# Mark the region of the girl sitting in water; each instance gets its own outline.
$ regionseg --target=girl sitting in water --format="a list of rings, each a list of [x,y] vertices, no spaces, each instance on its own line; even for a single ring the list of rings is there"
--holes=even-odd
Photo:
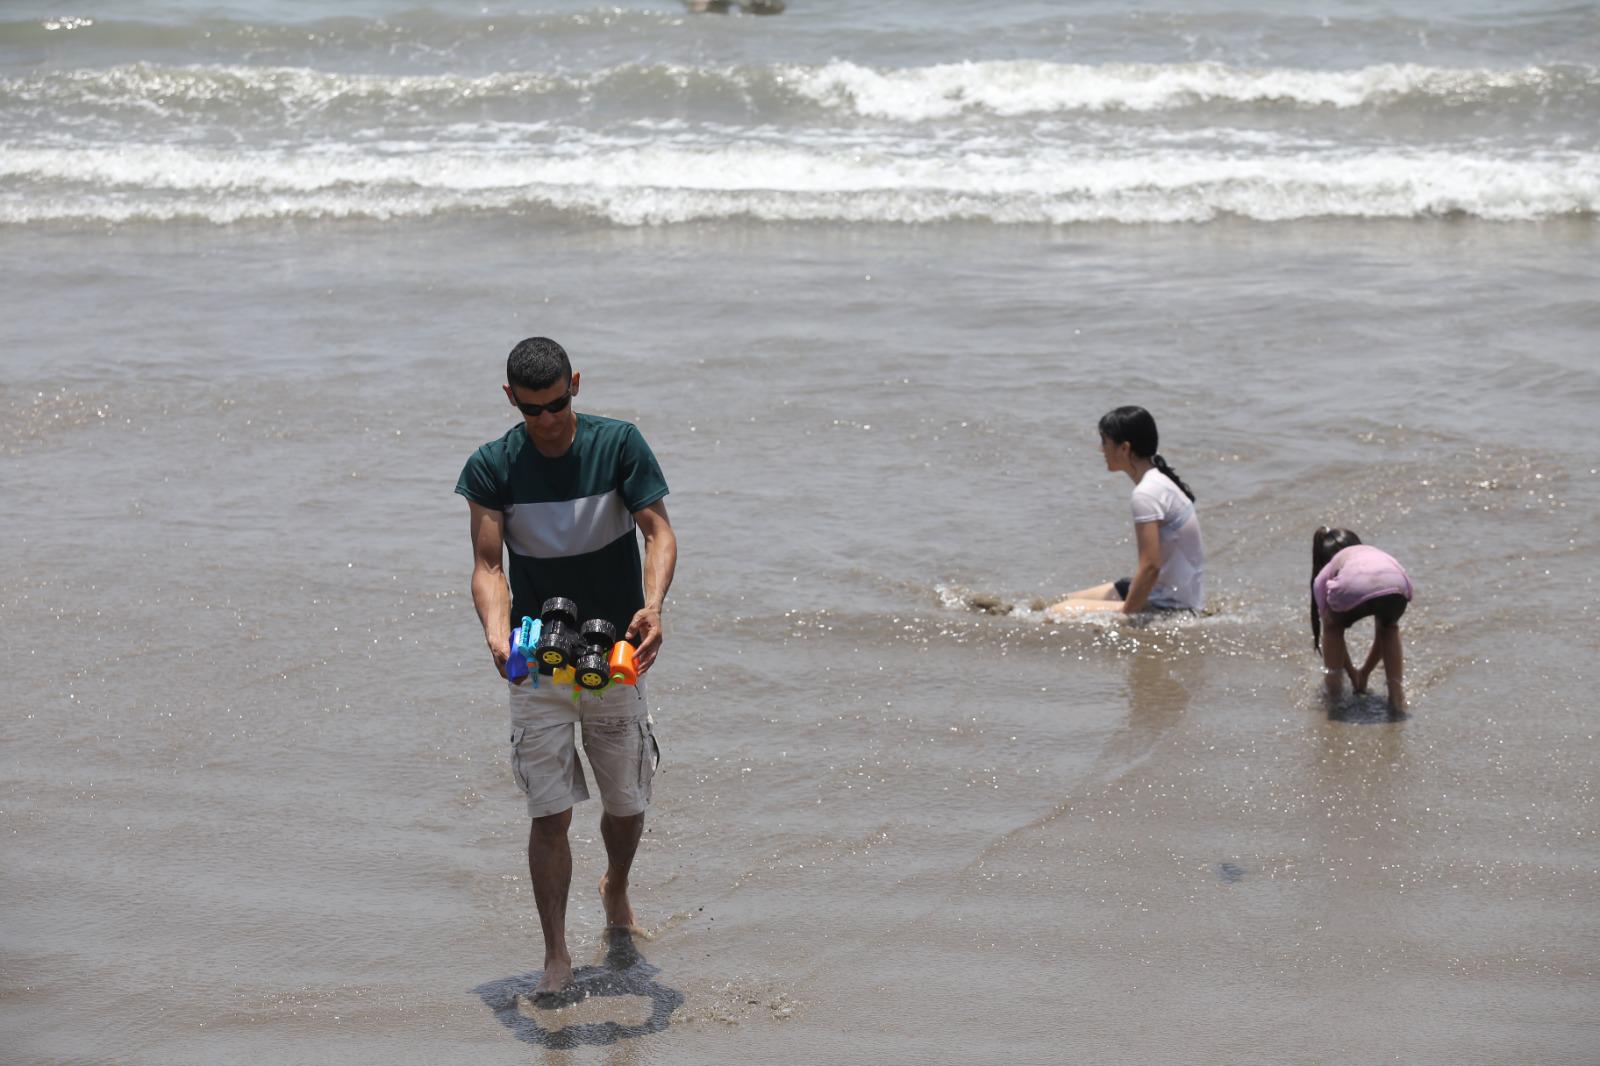
[[[1355,693],[1364,693],[1370,674],[1380,660],[1384,665],[1389,703],[1395,712],[1404,713],[1405,703],[1402,682],[1402,650],[1398,623],[1413,595],[1413,586],[1405,570],[1394,558],[1379,549],[1362,544],[1358,536],[1348,529],[1320,527],[1314,534],[1312,551],[1311,620],[1314,646],[1323,653],[1326,692],[1335,698],[1342,694],[1343,676],[1349,674]],[[1355,669],[1348,654],[1345,632],[1355,622],[1369,616],[1374,617],[1376,630],[1373,646],[1362,668]]]
[[[1158,434],[1155,420],[1144,408],[1124,405],[1104,415],[1098,425],[1102,452],[1107,470],[1124,472],[1133,480],[1132,515],[1139,562],[1133,576],[1075,592],[1049,608],[1047,613],[1059,617],[1080,611],[1120,611],[1129,615],[1151,610],[1200,610],[1203,606],[1203,544],[1192,492],[1157,452]]]

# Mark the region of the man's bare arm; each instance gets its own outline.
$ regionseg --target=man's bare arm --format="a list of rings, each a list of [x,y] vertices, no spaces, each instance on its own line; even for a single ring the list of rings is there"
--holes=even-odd
[[[638,647],[636,662],[641,673],[648,669],[658,653],[662,639],[661,610],[674,575],[677,558],[677,542],[668,517],[664,501],[658,501],[634,513],[635,520],[644,538],[644,581],[645,605],[635,615],[628,628],[627,638]]]
[[[503,676],[509,653],[509,626],[510,594],[504,570],[504,512],[485,507],[469,500],[473,566],[471,585],[473,600],[482,624],[486,641],[496,666]]]

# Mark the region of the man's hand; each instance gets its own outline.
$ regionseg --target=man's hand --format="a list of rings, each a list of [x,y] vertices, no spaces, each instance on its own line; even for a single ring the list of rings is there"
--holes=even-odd
[[[658,653],[662,640],[662,631],[660,609],[646,606],[635,613],[625,634],[625,639],[636,646],[637,652],[635,660],[638,671],[641,675],[647,671]]]
[[[486,632],[486,641],[496,668],[502,677],[505,679],[510,647],[509,634],[500,634],[496,636],[489,636]]]

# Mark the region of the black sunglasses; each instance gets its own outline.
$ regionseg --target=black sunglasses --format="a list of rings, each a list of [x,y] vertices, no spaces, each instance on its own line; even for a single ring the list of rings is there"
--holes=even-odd
[[[554,414],[566,409],[572,400],[572,394],[570,384],[567,392],[554,400],[544,404],[516,402],[513,398],[513,403],[526,417],[533,418],[545,412]]]

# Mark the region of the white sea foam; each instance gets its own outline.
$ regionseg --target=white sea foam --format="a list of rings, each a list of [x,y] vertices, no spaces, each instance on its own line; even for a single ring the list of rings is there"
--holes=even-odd
[[[763,67],[702,67],[660,63],[630,64],[587,72],[525,71],[482,74],[380,74],[341,72],[301,67],[212,64],[170,66],[141,62],[106,68],[85,68],[0,78],[0,99],[61,105],[78,103],[174,110],[197,105],[234,104],[298,111],[351,102],[394,102],[408,106],[481,103],[486,101],[526,99],[559,92],[629,92],[704,88],[744,91],[754,86],[783,84],[783,72]]]
[[[819,102],[874,117],[914,121],[945,118],[970,110],[1009,116],[1065,111],[1162,111],[1210,102],[1269,103],[1350,109],[1410,96],[1468,101],[1505,89],[1543,88],[1551,84],[1555,75],[1539,66],[1507,71],[1438,68],[1411,64],[1386,64],[1351,70],[1234,67],[1218,63],[1081,65],[1033,61],[989,61],[882,70],[845,62],[790,72],[798,91]]]
[[[1498,93],[1521,90],[1594,92],[1600,89],[1600,72],[1594,68],[1530,66],[1518,69],[1441,68],[1415,64],[1384,64],[1345,70],[1242,67],[1213,62],[1079,64],[1020,60],[967,62],[903,68],[876,68],[842,60],[819,66],[689,66],[669,64],[629,64],[598,71],[391,75],[236,65],[163,66],[146,63],[50,72],[0,79],[0,100],[70,105],[126,106],[158,111],[221,103],[297,111],[353,102],[431,105],[525,99],[561,92],[632,94],[697,88],[747,101],[752,93],[775,101],[791,95],[827,108],[884,119],[918,121],[951,117],[969,111],[1007,116],[1080,111],[1163,111],[1210,103],[1351,108],[1415,99],[1470,103],[1490,101]]]
[[[562,150],[517,148],[429,149],[381,155],[349,147],[308,152],[127,145],[87,149],[8,148],[0,154],[0,219],[13,224],[68,219],[116,221],[189,217],[222,223],[273,217],[408,217],[463,210],[544,209],[637,226],[736,217],[772,220],[913,223],[971,220],[1026,224],[1201,222],[1226,214],[1267,221],[1322,217],[1404,218],[1453,213],[1495,220],[1526,220],[1600,211],[1600,154],[1569,152],[1514,159],[1445,151],[1290,152],[1274,155],[1161,150],[1113,154],[1052,148],[1029,154],[899,155],[882,150],[845,152],[767,145],[721,148],[673,143],[632,147],[563,145]]]
[[[561,88],[584,88],[597,79],[533,73],[502,73],[476,77],[449,74],[427,75],[386,75],[333,72],[298,67],[226,65],[162,66],[146,62],[101,69],[87,68],[0,79],[0,97],[25,102],[137,107],[155,111],[173,111],[198,104],[272,105],[285,110],[315,109],[342,100],[382,99],[424,103],[445,100],[470,101],[488,96],[537,95]]]

